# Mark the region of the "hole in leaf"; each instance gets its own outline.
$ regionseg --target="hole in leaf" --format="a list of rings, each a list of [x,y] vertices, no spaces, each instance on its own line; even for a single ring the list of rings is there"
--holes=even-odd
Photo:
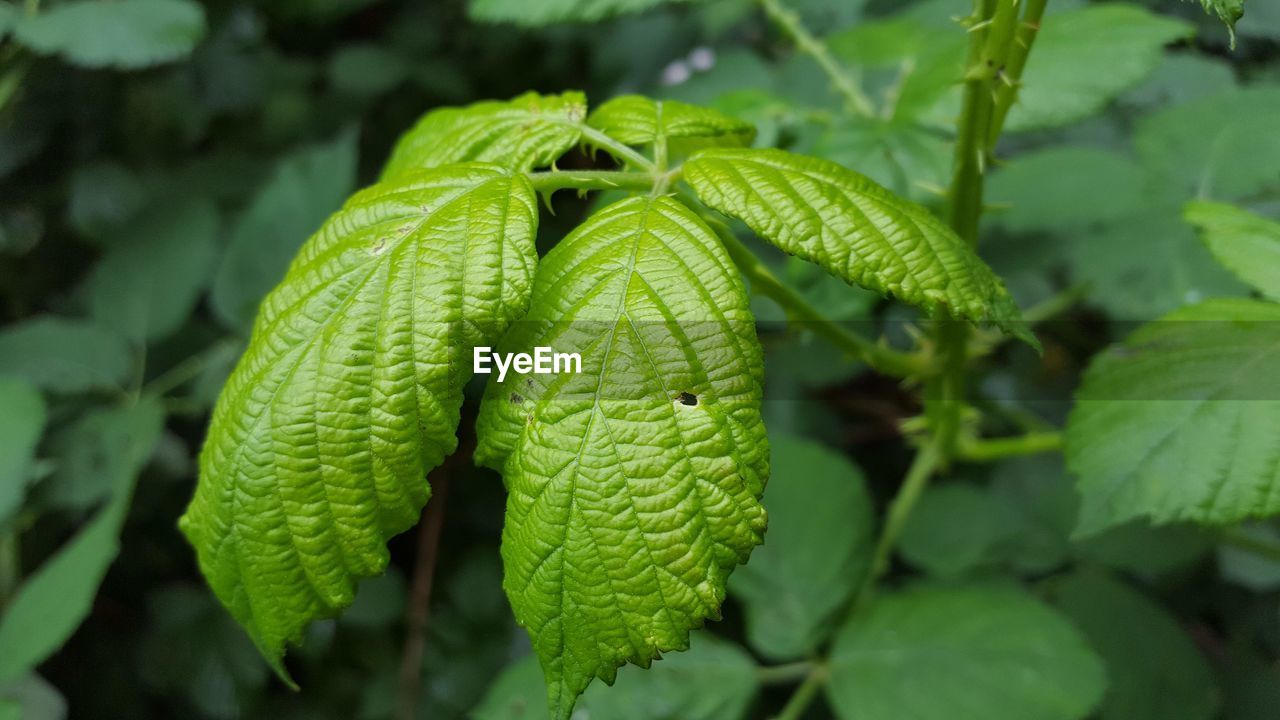
[[[509,400],[512,404],[522,404],[525,398],[517,393],[511,393]]]
[[[681,392],[675,399],[684,406],[698,406],[698,398],[696,395],[686,391],[687,392]]]

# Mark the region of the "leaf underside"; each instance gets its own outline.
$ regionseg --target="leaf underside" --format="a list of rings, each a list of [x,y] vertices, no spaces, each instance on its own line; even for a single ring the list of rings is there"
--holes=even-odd
[[[832,162],[776,150],[738,149],[710,149],[697,154],[684,164],[684,178],[705,204],[746,223],[756,233],[788,253],[817,264],[838,277],[882,294],[889,294],[933,313],[940,311],[975,322],[991,322],[1034,346],[1039,346],[1021,321],[1019,310],[994,272],[946,225],[922,207],[898,197],[866,177]]]
[[[445,107],[428,112],[398,142],[382,173],[382,179],[387,180],[407,170],[432,168],[453,163],[475,161],[495,163],[514,170],[525,170],[548,166],[579,142],[583,123],[587,114],[587,101],[581,92],[571,91],[558,95],[540,95],[531,91],[508,101],[483,101],[464,107]]]
[[[219,398],[201,457],[197,492],[181,523],[210,585],[281,676],[287,678],[281,661],[286,643],[298,643],[309,621],[332,615],[352,602],[357,578],[381,573],[388,562],[385,540],[413,524],[430,493],[424,475],[455,448],[462,386],[470,375],[470,347],[494,342],[526,308],[536,259],[533,241],[538,216],[533,191],[524,176],[492,165],[471,164],[407,174],[354,195],[304,246],[282,283],[263,301],[250,344]]]
[[[538,272],[529,314],[503,341],[508,351],[544,346],[582,354],[581,374],[509,376],[504,383],[490,381],[478,421],[477,460],[502,471],[509,493],[502,548],[506,590],[519,623],[528,629],[546,676],[552,718],[567,720],[576,698],[596,676],[612,683],[618,666],[629,661],[646,666],[663,652],[687,648],[689,630],[718,615],[728,574],[762,539],[766,515],[759,501],[768,473],[768,446],[760,414],[762,359],[743,285],[715,236],[688,208],[669,198],[636,197],[613,204],[587,220],[546,256]]]
[[[1141,516],[1158,523],[1186,520],[1218,525],[1280,512],[1280,330],[1280,305],[1240,299],[1220,299],[1181,309],[1136,331],[1121,344],[1100,355],[1088,370],[1067,427],[1067,460],[1076,475],[1083,502],[1077,533],[1086,535]]]

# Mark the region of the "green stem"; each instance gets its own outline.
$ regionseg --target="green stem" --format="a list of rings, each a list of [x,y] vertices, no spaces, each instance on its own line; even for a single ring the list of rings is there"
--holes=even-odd
[[[632,148],[596,129],[586,125],[576,125],[581,134],[582,139],[586,144],[603,149],[617,159],[646,171],[655,171],[655,163]]]
[[[858,115],[869,117],[874,116],[874,106],[859,85],[856,79],[831,54],[826,44],[805,28],[798,14],[782,4],[781,0],[759,0],[766,14],[796,45],[798,50],[811,56],[818,64],[831,81],[836,90],[843,96],[850,111]]]
[[[1003,81],[996,91],[995,107],[989,137],[989,146],[994,147],[996,142],[1002,131],[1006,117],[1017,99],[1021,79],[1028,57],[1039,31],[1048,0],[1026,0],[1026,6],[1012,46],[1003,67],[1002,74]]]
[[[776,666],[760,667],[756,668],[756,678],[758,683],[765,685],[787,684],[805,679],[814,671],[817,666],[813,661],[800,661]]]
[[[890,376],[905,378],[926,375],[929,370],[929,362],[923,355],[902,352],[864,338],[832,321],[795,291],[779,281],[760,258],[738,240],[731,230],[716,218],[704,216],[706,221],[718,235],[731,258],[751,284],[752,290],[777,302],[793,321],[800,322],[839,349],[862,361],[877,371]]]
[[[657,176],[649,172],[579,170],[581,171],[548,171],[528,173],[528,177],[535,190],[539,192],[549,192],[562,189],[597,190],[627,189],[641,191],[648,191],[653,188],[658,180]]]
[[[160,375],[145,384],[141,390],[141,394],[151,397],[162,397],[171,391],[183,385],[198,376],[206,367],[211,357],[221,352],[236,341],[225,340],[216,343],[195,354],[188,357]]]
[[[910,515],[933,474],[937,471],[944,456],[937,442],[930,442],[917,452],[900,488],[889,507],[873,552],[871,564],[855,597],[851,613],[855,613],[867,603],[877,583],[887,571],[892,553]]]
[[[803,717],[804,713],[816,698],[819,691],[827,679],[827,673],[825,667],[815,666],[784,707],[782,711],[776,716],[775,720],[798,720]]]
[[[1005,458],[1060,451],[1063,446],[1063,435],[1059,432],[1040,432],[1005,438],[983,439],[972,439],[960,442],[956,449],[956,458],[972,462],[990,462]]]
[[[1237,528],[1223,530],[1219,535],[1219,540],[1224,543],[1276,562],[1280,562],[1280,545],[1276,545],[1243,533]]]

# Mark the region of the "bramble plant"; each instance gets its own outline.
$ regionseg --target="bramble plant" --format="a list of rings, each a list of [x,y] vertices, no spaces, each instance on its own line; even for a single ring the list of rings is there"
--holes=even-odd
[[[730,574],[765,540],[770,452],[761,410],[764,369],[747,288],[766,296],[877,370],[921,389],[925,412],[915,426],[916,457],[886,515],[854,596],[833,598],[820,615],[792,626],[807,651],[825,648],[829,623],[848,617],[824,661],[808,667],[786,718],[798,717],[825,676],[838,676],[830,698],[843,717],[1084,717],[1105,688],[1103,664],[1069,622],[1013,586],[927,587],[876,597],[876,585],[930,477],[952,464],[1050,450],[1061,442],[1055,433],[979,439],[965,387],[971,361],[999,343],[989,326],[1039,348],[1007,289],[977,253],[985,171],[1013,109],[1046,1],[979,0],[964,24],[969,37],[953,175],[940,216],[834,161],[752,146],[754,126],[710,108],[631,95],[613,98],[591,111],[583,94],[535,95],[431,111],[399,141],[378,183],[356,194],[313,235],[258,312],[250,344],[221,394],[200,460],[200,486],[181,524],[214,591],[287,683],[283,654],[312,621],[339,613],[354,601],[357,581],[385,570],[388,538],[414,525],[431,492],[425,477],[457,449],[460,408],[477,346],[529,353],[540,347],[581,354],[581,372],[489,377],[476,429],[475,461],[501,472],[508,494],[502,549],[505,591],[540,660],[553,719],[566,720],[593,678],[612,684],[618,668],[688,648],[690,631],[719,616]],[[1243,371],[1275,351],[1267,323],[1280,322],[1280,306],[1259,300],[1208,300],[1143,329],[1093,364],[1066,432],[1067,454],[1083,499],[1079,533],[1095,532],[1135,517],[1223,525],[1280,512],[1280,415],[1271,403],[1244,403],[1258,377]],[[726,219],[842,280],[920,308],[933,330],[906,351],[860,338],[789,289],[740,241]],[[1187,212],[1225,263],[1272,298],[1280,293],[1277,227],[1230,206],[1198,203]],[[540,259],[535,248],[540,200],[560,190],[603,191],[609,200]],[[972,656],[1004,682],[969,705],[957,693]],[[613,169],[557,169],[555,161],[576,148],[611,157]],[[765,8],[798,38],[812,41],[788,10],[769,0]],[[775,580],[753,567],[743,584],[765,594]],[[908,673],[932,687],[927,701],[893,677]],[[867,524],[865,497],[847,508],[850,523]],[[855,107],[862,97],[845,74],[833,72]],[[1233,23],[1240,3],[1206,3]],[[1173,404],[1157,401],[1191,384],[1197,389]]]

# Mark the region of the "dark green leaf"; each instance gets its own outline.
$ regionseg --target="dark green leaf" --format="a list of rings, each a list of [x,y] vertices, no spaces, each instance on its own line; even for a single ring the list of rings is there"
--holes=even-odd
[[[127,344],[120,336],[93,322],[52,316],[42,316],[0,330],[0,375],[12,375],[24,378],[47,391],[69,394],[94,389],[120,387],[128,380],[132,365],[131,354]]]
[[[1200,201],[1189,204],[1184,211],[1185,219],[1200,230],[1204,241],[1217,260],[1243,280],[1270,298],[1280,301],[1280,224],[1244,210],[1227,204]]]
[[[138,68],[176,60],[189,54],[205,34],[205,16],[203,6],[191,0],[116,0],[109,2],[79,0],[56,5],[18,22],[14,29],[15,40],[39,53],[59,55],[71,63],[88,67]]]
[[[0,377],[0,467],[0,528],[6,527],[9,519],[20,506],[29,480],[30,467],[35,455],[36,446],[42,434],[46,418],[46,408],[42,397],[34,387],[21,378]]]

